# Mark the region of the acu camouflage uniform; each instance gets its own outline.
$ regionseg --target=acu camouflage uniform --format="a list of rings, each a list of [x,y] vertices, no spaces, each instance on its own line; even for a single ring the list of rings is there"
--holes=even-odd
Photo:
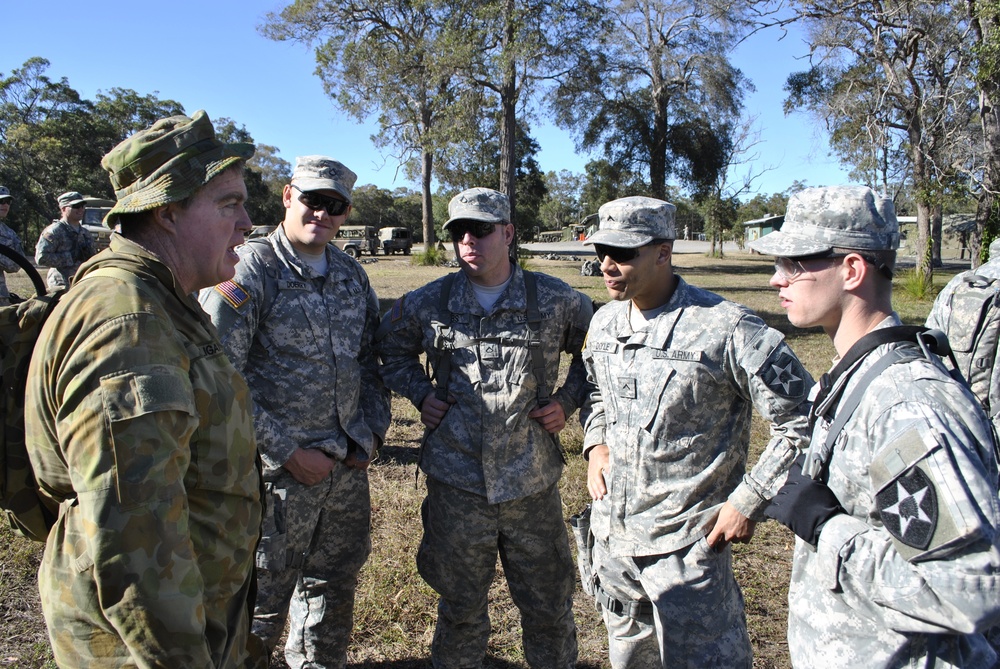
[[[31,460],[41,489],[60,503],[60,515],[47,540],[39,573],[40,595],[57,664],[76,667],[242,667],[246,659],[255,548],[262,514],[259,473],[248,387],[226,356],[207,317],[193,298],[182,293],[171,272],[159,259],[132,242],[114,234],[109,253],[81,267],[81,278],[94,269],[117,268],[115,277],[97,276],[76,283],[46,322],[31,362],[25,418]]]
[[[594,572],[599,585],[598,596],[609,632],[611,661],[613,667],[749,667],[752,661],[742,595],[732,573],[730,546],[718,552],[704,540],[721,505],[727,501],[752,520],[762,519],[772,488],[783,476],[808,431],[802,403],[813,381],[780,335],[747,309],[675,277],[676,287],[669,301],[645,328],[635,332],[630,322],[631,301],[611,302],[595,313],[583,354],[589,377],[597,386],[593,411],[585,428],[584,453],[600,443],[609,446],[609,469],[604,473],[609,494],[593,504],[591,527],[595,537]],[[746,472],[752,408],[771,423],[772,438],[751,472]]]
[[[383,376],[391,389],[408,398],[419,410],[423,399],[436,388],[418,358],[423,351],[431,368],[439,370],[446,346],[479,338],[476,344],[453,349],[447,388],[456,401],[437,428],[426,435],[419,467],[427,475],[428,496],[423,505],[424,536],[416,559],[421,576],[441,595],[432,653],[435,668],[481,667],[490,631],[487,596],[499,551],[512,597],[521,612],[525,657],[530,667],[574,667],[578,651],[572,609],[574,570],[557,486],[564,462],[558,440],[527,414],[537,406],[538,391],[527,346],[527,298],[523,270],[513,265],[510,283],[488,313],[480,305],[464,272],[455,273],[447,300],[451,323],[441,323],[441,291],[447,279],[440,279],[402,297],[384,317],[378,334]],[[551,394],[570,417],[586,394],[585,375],[579,355],[592,311],[591,301],[558,279],[535,273],[547,391],[551,391],[559,375],[560,350],[575,356],[563,387]]]
[[[997,397],[1000,392],[1000,370],[996,369],[1000,361],[1000,357],[995,347],[992,351],[976,349],[975,345],[978,328],[985,326],[980,324],[981,310],[966,313],[961,309],[954,309],[953,299],[956,293],[970,278],[970,274],[994,281],[1000,279],[1000,239],[991,242],[989,253],[989,261],[969,272],[962,272],[952,278],[938,295],[926,320],[926,327],[940,330],[949,335],[954,350],[958,348],[956,338],[965,340],[969,350],[965,355],[975,357],[977,366],[983,364],[978,357],[991,351],[994,356],[992,367],[985,365],[986,373],[990,375],[984,378],[981,386],[973,381],[973,391],[987,411],[996,429],[1000,430],[1000,402]],[[985,308],[991,311],[997,308],[996,304]],[[997,327],[995,320],[989,327]],[[974,371],[980,372],[983,368]]]
[[[824,460],[829,459],[827,483],[845,511],[824,523],[816,548],[797,539],[789,597],[789,649],[794,667],[994,667],[997,657],[980,632],[1000,617],[1000,553],[997,546],[1000,517],[996,493],[998,481],[991,426],[970,392],[940,367],[922,357],[891,365],[872,381],[856,410],[828,453],[824,449],[831,422],[817,419],[803,473],[818,479]],[[873,350],[842,378],[847,397],[867,369],[888,351],[906,344],[886,344]],[[901,324],[895,314],[877,326],[881,328]]]
[[[47,274],[47,285],[50,291],[65,289],[82,263],[95,254],[95,248],[90,233],[81,225],[75,226],[61,219],[53,222],[43,230],[35,247],[35,261],[38,266],[50,268]]]
[[[293,667],[343,666],[346,662],[358,573],[370,553],[370,497],[367,471],[342,465],[349,452],[363,460],[372,458],[390,423],[388,392],[380,380],[372,342],[379,320],[378,300],[361,265],[331,244],[325,247],[329,270],[320,277],[297,256],[281,225],[268,238],[238,247],[240,260],[233,280],[201,292],[200,301],[218,328],[224,347],[236,367],[244,373],[253,394],[257,443],[263,460],[267,510],[257,560],[260,581],[252,632],[270,649],[277,643],[290,612],[291,626],[286,646],[286,658]],[[337,462],[328,478],[312,487],[297,482],[283,466],[297,448],[320,449]]]
[[[5,273],[15,273],[20,270],[20,266],[6,256],[0,255],[0,306],[6,306],[10,304],[10,298],[5,276]],[[23,256],[24,252],[19,239],[14,231],[2,221],[0,221],[0,244],[7,247]]]

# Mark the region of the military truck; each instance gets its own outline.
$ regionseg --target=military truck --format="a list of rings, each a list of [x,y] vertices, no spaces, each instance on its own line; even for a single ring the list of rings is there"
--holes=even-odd
[[[405,255],[410,255],[412,246],[412,236],[410,230],[404,227],[385,227],[380,229],[378,235],[382,250],[385,255],[391,255],[397,252],[401,252]]]
[[[81,224],[90,234],[94,242],[96,251],[100,251],[108,247],[112,230],[103,224],[104,218],[114,205],[116,201],[92,197],[84,197],[85,207],[84,217]]]
[[[380,246],[375,226],[345,226],[341,227],[332,243],[349,255],[356,258],[365,253],[375,256]]]

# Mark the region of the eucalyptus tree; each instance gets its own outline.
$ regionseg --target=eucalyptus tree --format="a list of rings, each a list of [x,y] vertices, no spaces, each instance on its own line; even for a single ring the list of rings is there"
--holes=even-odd
[[[566,74],[551,98],[557,124],[574,132],[579,147],[586,150],[602,148],[605,160],[625,170],[647,174],[652,197],[666,198],[668,177],[675,175],[687,183],[710,183],[723,166],[719,160],[726,137],[711,138],[711,133],[722,128],[714,119],[738,117],[744,95],[753,86],[729,60],[730,50],[751,30],[750,4],[733,0],[611,0],[599,37],[600,47],[588,51],[579,66]]]
[[[979,205],[977,215],[977,230],[974,243],[983,241],[983,233],[987,235],[987,241],[1000,236],[1000,158],[1000,100],[1000,0],[966,0],[966,8],[969,19],[978,88],[978,109],[981,126],[981,154],[984,159],[978,162],[983,168],[972,171],[974,183],[978,177],[977,190]],[[980,253],[974,260],[980,260],[984,254]]]
[[[804,79],[789,78],[793,101],[796,94],[822,116],[832,120],[831,126],[845,131],[840,141],[871,142],[875,151],[888,151],[891,142],[905,150],[909,164],[917,216],[916,266],[919,277],[930,286],[933,261],[932,218],[939,219],[945,184],[954,176],[955,148],[963,144],[969,121],[971,53],[965,37],[969,21],[959,1],[859,0],[847,4],[836,0],[793,0],[796,18],[806,22],[811,52],[811,70],[806,76],[841,84],[796,91],[796,86]],[[848,137],[850,125],[858,129],[853,139]],[[879,133],[894,140],[872,138]]]
[[[556,81],[574,69],[579,58],[591,48],[601,12],[600,0],[459,0],[451,4],[455,10],[452,22],[453,48],[467,82],[480,90],[470,92],[474,100],[481,100],[483,92],[492,97],[499,110],[499,162],[498,189],[509,197],[513,213],[517,210],[518,125],[530,118],[535,97],[548,83]]]
[[[462,134],[461,124],[453,122],[452,107],[455,103],[457,78],[453,49],[447,44],[452,34],[445,28],[452,14],[449,3],[442,0],[298,0],[277,13],[270,13],[258,30],[269,39],[299,41],[314,47],[318,74],[328,95],[338,107],[358,120],[377,116],[379,132],[373,139],[378,147],[392,149],[401,164],[414,159],[419,160],[423,216],[422,224],[425,241],[435,240],[431,186],[433,177],[435,151]]]

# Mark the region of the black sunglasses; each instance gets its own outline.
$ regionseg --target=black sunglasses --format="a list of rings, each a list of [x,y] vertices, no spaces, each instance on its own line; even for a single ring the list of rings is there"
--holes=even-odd
[[[639,256],[641,249],[647,246],[659,245],[668,240],[660,239],[655,239],[644,245],[639,247],[630,248],[611,246],[600,244],[594,244],[594,248],[599,261],[603,263],[605,257],[610,257],[612,261],[618,264],[630,262]]]
[[[299,191],[299,201],[308,208],[314,211],[324,210],[331,216],[338,216],[344,214],[350,205],[346,200],[325,196],[315,192],[302,191],[298,186],[292,184],[292,187]]]
[[[485,237],[493,233],[496,228],[496,223],[487,221],[469,220],[453,222],[448,228],[449,233],[453,242],[461,241],[465,236],[467,232],[478,239]]]
[[[86,207],[85,203],[82,202],[75,204],[69,206],[73,209],[81,209]]]

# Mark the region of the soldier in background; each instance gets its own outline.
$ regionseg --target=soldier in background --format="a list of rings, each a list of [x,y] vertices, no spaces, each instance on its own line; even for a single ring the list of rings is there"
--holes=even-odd
[[[4,221],[9,213],[13,200],[8,188],[0,185],[0,244],[23,256],[24,252],[19,239],[14,231]],[[5,273],[15,273],[21,269],[19,265],[5,256],[0,255],[0,306],[6,306],[10,304],[10,295],[7,287]]]
[[[953,277],[938,295],[926,320],[926,327],[945,332],[959,365],[973,391],[996,428],[1000,430],[1000,357],[997,350],[1000,345],[1000,239],[996,239],[989,246],[989,260],[978,268],[960,273]]]
[[[262,642],[265,663],[291,616],[284,657],[290,667],[342,667],[346,664],[358,574],[370,552],[370,500],[367,467],[382,443],[390,421],[389,396],[379,377],[372,341],[379,322],[379,302],[360,263],[330,243],[351,212],[351,192],[357,176],[341,163],[325,156],[299,156],[291,182],[282,190],[286,218],[270,235],[241,246],[235,278],[200,294],[201,303],[215,324],[231,361],[244,373],[252,391],[257,442],[263,462],[267,509],[257,558],[259,585],[252,634]]]
[[[427,430],[418,465],[427,477],[427,494],[422,509],[424,535],[416,559],[421,576],[440,596],[431,656],[435,667],[451,669],[482,666],[489,638],[488,595],[499,553],[513,601],[520,611],[526,662],[532,668],[566,669],[576,666],[577,643],[571,603],[575,582],[558,483],[564,462],[557,435],[585,395],[585,378],[579,354],[592,311],[591,301],[560,280],[541,274],[525,272],[508,258],[514,233],[507,196],[487,188],[472,188],[451,199],[445,230],[451,237],[461,270],[403,296],[383,318],[377,339],[387,385],[417,406]],[[562,350],[574,355],[565,384],[553,393]],[[429,377],[420,358],[424,352],[435,376]]]
[[[813,432],[808,452],[795,462],[767,513],[797,534],[789,596],[788,646],[793,667],[994,667],[998,657],[980,632],[1000,619],[1000,552],[998,548],[998,476],[991,425],[967,387],[951,377],[935,355],[929,358],[916,346],[893,336],[901,321],[892,308],[892,273],[900,236],[891,200],[879,199],[869,187],[808,188],[790,197],[783,228],[751,243],[754,251],[777,256],[772,280],[790,322],[797,327],[822,327],[834,344],[839,361],[813,395]]]
[[[584,455],[588,460],[588,488],[594,500],[591,521],[596,598],[608,631],[611,664],[615,669],[652,667],[749,668],[753,660],[742,595],[732,572],[731,542],[749,541],[776,485],[803,445],[808,428],[803,403],[812,381],[781,335],[744,307],[686,283],[672,268],[675,206],[649,197],[628,197],[604,204],[599,210],[599,229],[585,243],[595,246],[611,302],[595,312],[584,353],[589,378],[597,385],[592,413],[585,427]],[[752,470],[746,473],[751,413],[753,408],[771,424],[772,438]]]
[[[85,211],[85,202],[80,192],[65,192],[57,198],[62,218],[53,222],[43,230],[36,245],[35,254],[35,261],[38,266],[50,268],[47,274],[47,285],[50,291],[62,290],[68,287],[80,264],[95,254],[95,248],[90,234],[81,224]]]
[[[204,110],[193,115],[168,117],[123,141],[102,159],[118,198],[108,221],[120,223],[121,233],[112,235],[110,250],[87,262],[42,328],[29,371],[24,422],[31,461],[40,489],[60,504],[58,518],[48,537],[39,571],[39,590],[55,661],[61,667],[207,667],[236,669],[245,666],[253,587],[253,550],[258,541],[262,509],[249,389],[225,355],[212,325],[190,293],[232,277],[237,258],[234,248],[250,229],[241,164],[253,153],[253,145],[220,143]]]

